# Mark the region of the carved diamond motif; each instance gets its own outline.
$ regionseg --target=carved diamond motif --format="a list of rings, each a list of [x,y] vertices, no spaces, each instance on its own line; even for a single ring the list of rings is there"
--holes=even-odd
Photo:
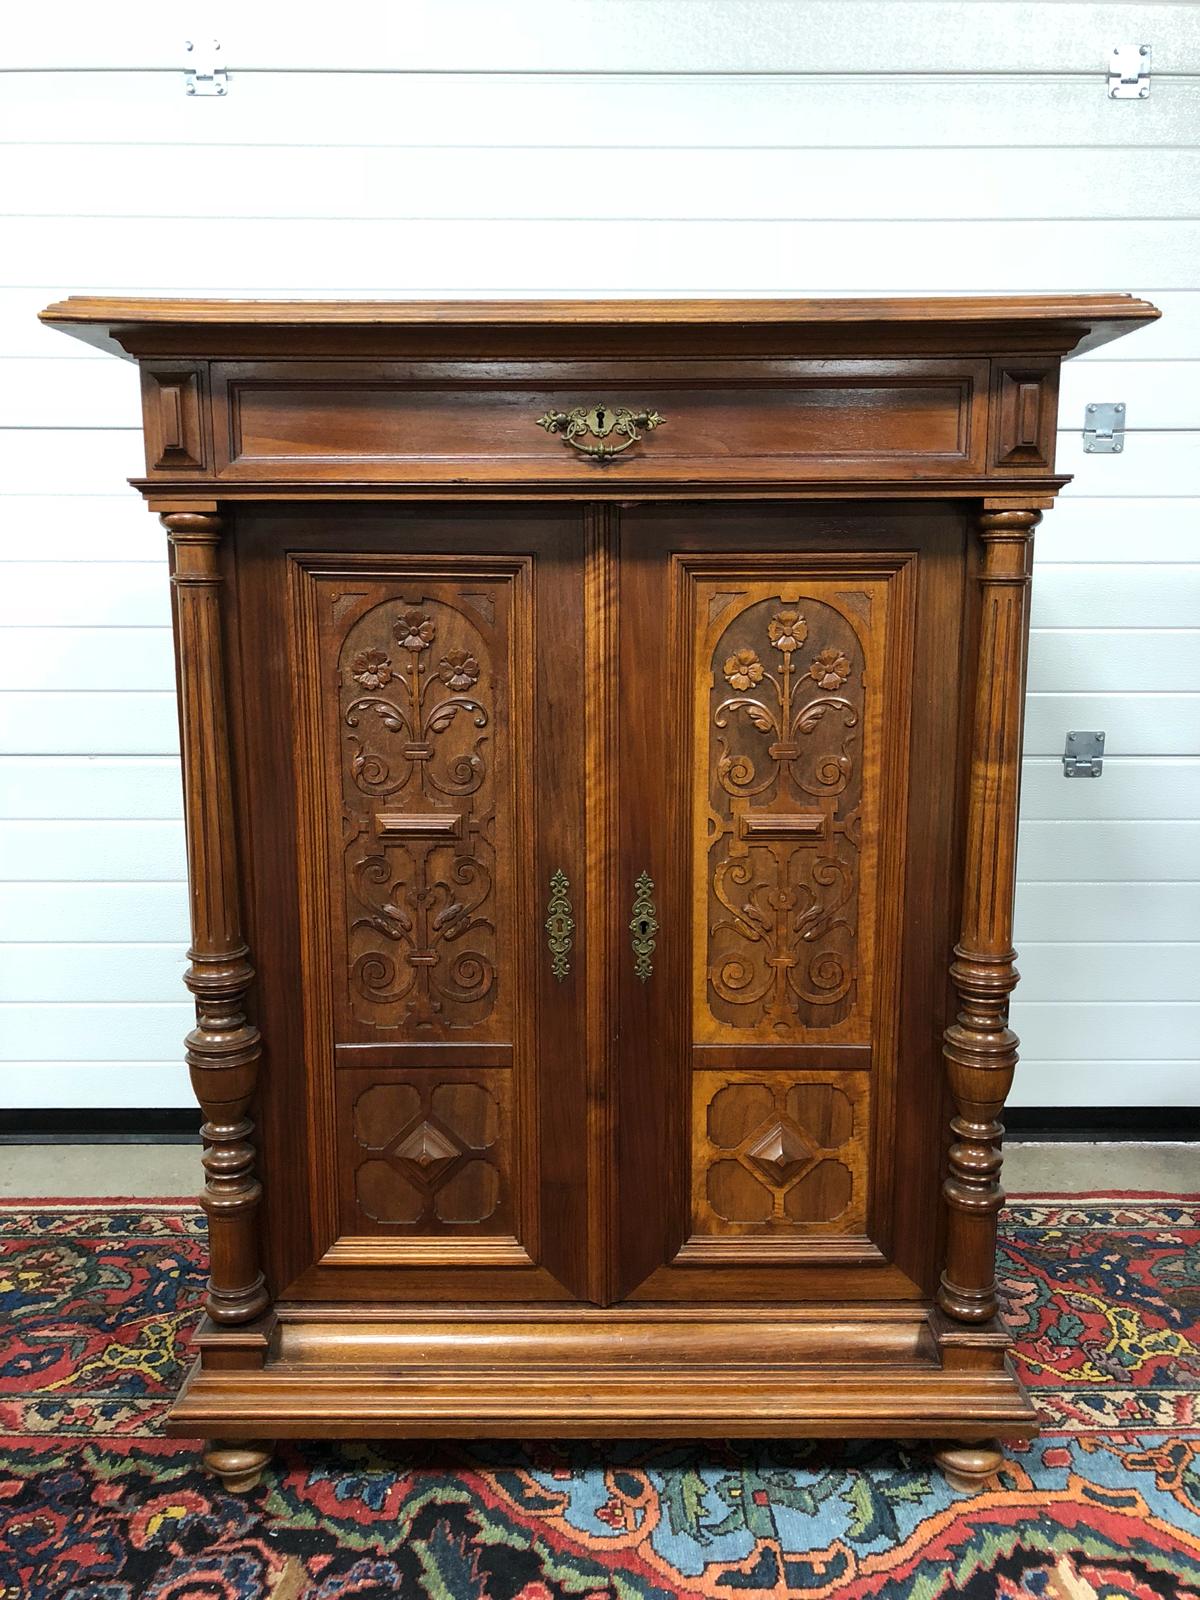
[[[462,1147],[425,1120],[395,1149],[394,1156],[397,1161],[412,1169],[426,1182],[435,1181],[463,1152]]]
[[[802,1168],[811,1153],[808,1147],[795,1130],[778,1122],[747,1147],[746,1156],[773,1184],[789,1180]]]

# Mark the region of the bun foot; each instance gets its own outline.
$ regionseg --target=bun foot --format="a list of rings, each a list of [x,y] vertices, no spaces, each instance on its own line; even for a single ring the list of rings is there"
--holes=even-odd
[[[213,1440],[207,1447],[202,1457],[203,1465],[220,1479],[224,1488],[231,1493],[245,1492],[256,1486],[272,1452],[261,1444]]]
[[[975,1492],[986,1486],[1003,1465],[1003,1454],[996,1443],[988,1442],[971,1444],[954,1441],[935,1447],[935,1460],[952,1487],[969,1492]]]

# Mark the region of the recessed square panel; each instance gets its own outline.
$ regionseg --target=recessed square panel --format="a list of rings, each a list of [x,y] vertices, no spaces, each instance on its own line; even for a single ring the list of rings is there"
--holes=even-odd
[[[861,1072],[696,1070],[693,1074],[693,1235],[747,1235],[805,1238],[864,1234],[867,1219],[871,1075]]]

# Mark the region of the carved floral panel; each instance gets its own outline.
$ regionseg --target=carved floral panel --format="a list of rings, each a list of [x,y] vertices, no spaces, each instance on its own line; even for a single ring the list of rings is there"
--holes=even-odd
[[[697,582],[698,684],[695,731],[697,786],[695,1036],[699,1042],[791,1042],[816,1029],[829,1038],[864,1040],[869,1037],[874,867],[877,852],[878,640],[882,633],[883,585],[867,579],[864,588],[837,581],[733,583],[727,578]]]
[[[345,833],[343,868],[345,890],[344,961],[352,1022],[415,1039],[453,1037],[510,1040],[512,973],[504,970],[503,951],[512,949],[512,805],[509,782],[506,598],[495,583],[477,579],[465,587],[443,582],[414,582],[364,610],[361,597],[347,596],[354,608],[338,649],[339,710],[338,764]]]

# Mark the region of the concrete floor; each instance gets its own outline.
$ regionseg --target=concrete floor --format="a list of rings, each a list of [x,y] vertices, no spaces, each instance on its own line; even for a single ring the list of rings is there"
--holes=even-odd
[[[145,1197],[149,1198],[194,1197],[201,1182],[199,1145],[186,1143],[144,1144],[107,1143],[62,1145],[38,1144],[0,1146],[0,1197]]]
[[[1195,1194],[1200,1192],[1200,1142],[1150,1143],[1119,1142],[1098,1144],[1014,1143],[1006,1147],[1003,1182],[1009,1194],[1068,1193],[1126,1191],[1153,1191],[1171,1194]]]
[[[21,1145],[0,1147],[0,1198],[144,1197],[149,1198],[194,1197],[199,1185],[199,1149],[193,1144],[156,1144]],[[1200,1193],[1200,1143],[1164,1143],[1142,1144],[1121,1142],[1104,1144],[1011,1143],[1005,1151],[1004,1184],[1010,1195],[1141,1190],[1175,1193]]]

